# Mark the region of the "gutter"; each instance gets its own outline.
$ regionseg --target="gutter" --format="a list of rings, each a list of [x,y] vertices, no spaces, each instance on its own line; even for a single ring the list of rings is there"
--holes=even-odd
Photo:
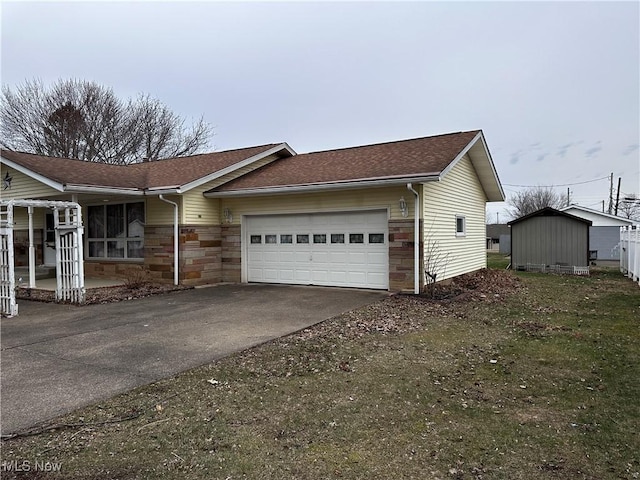
[[[407,183],[406,188],[413,193],[415,197],[414,212],[414,294],[420,294],[420,279],[419,258],[420,258],[419,251],[420,241],[419,230],[419,207],[420,201],[418,192],[414,190],[411,183]]]
[[[161,193],[158,198],[162,201],[169,204],[173,205],[174,209],[174,285],[179,285],[179,257],[178,259],[179,250],[178,211],[178,205],[177,203],[164,198]]]
[[[215,191],[205,192],[203,195],[207,198],[238,197],[257,195],[272,195],[279,194],[300,193],[318,191],[355,189],[371,187],[382,187],[403,185],[408,181],[423,183],[433,181],[440,181],[440,176],[437,174],[429,175],[418,177],[406,177],[375,179],[370,179],[358,181],[352,181],[325,183],[307,184],[281,186],[261,187],[238,190],[220,191]]]

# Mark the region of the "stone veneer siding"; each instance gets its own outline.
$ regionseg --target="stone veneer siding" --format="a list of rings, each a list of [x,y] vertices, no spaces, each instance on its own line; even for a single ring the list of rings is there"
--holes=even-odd
[[[406,220],[389,220],[388,224],[389,234],[389,289],[392,291],[414,291],[414,219],[408,219]],[[420,289],[422,289],[424,282],[422,278],[423,264],[422,259],[423,253],[422,242],[421,240],[420,251],[420,262],[419,262],[421,274],[420,281]]]
[[[180,254],[180,283],[187,285],[200,285],[220,283],[222,278],[221,255],[221,240],[220,225],[214,226],[181,226],[179,244]]]
[[[201,285],[218,283],[222,280],[220,226],[195,226],[181,225],[179,229],[179,283],[187,285]],[[174,243],[172,226],[145,226],[145,254],[144,265],[148,269],[150,277],[154,282],[171,283],[174,277],[173,269],[174,263],[173,253]]]
[[[222,282],[241,283],[241,229],[240,225],[221,225],[222,249],[221,257],[222,269]]]
[[[29,266],[29,230],[14,230],[13,234],[14,250],[14,258],[15,266]],[[44,261],[43,258],[43,233],[42,229],[34,229],[34,243],[36,256],[35,263],[37,265],[42,265]]]
[[[117,278],[131,278],[134,271],[140,272],[143,265],[143,261],[127,261],[127,262],[107,260],[85,260],[84,265],[85,277],[99,277],[116,279]]]

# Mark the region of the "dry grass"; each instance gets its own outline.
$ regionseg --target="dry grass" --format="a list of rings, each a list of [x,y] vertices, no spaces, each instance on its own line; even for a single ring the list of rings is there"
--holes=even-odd
[[[41,478],[122,479],[146,478],[259,479],[426,479],[638,478],[640,474],[639,406],[640,288],[613,271],[584,278],[488,271],[450,286],[454,294],[441,301],[398,295],[335,318],[320,325],[131,392],[56,420],[80,426],[2,442],[2,460],[61,462],[62,473]],[[131,421],[99,425],[92,424],[140,413]],[[19,476],[5,470],[3,477]]]

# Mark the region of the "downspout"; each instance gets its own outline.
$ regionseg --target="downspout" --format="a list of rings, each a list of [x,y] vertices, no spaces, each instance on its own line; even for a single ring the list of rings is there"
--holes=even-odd
[[[412,183],[407,183],[407,189],[413,193],[415,197],[414,216],[414,294],[420,294],[420,273],[419,262],[420,254],[419,256],[420,239],[419,224],[420,220],[419,211],[419,193],[412,188]]]
[[[174,285],[178,286],[179,282],[179,274],[178,270],[179,262],[178,254],[179,250],[179,245],[178,212],[178,205],[177,203],[164,198],[163,194],[159,194],[159,199],[164,202],[173,205],[174,209]]]

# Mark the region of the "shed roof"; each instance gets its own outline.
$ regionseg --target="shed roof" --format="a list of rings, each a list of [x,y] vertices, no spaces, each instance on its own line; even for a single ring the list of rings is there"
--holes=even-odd
[[[591,221],[580,217],[575,216],[559,210],[550,207],[546,207],[539,210],[511,221],[506,224],[508,225],[512,225],[520,223],[534,217],[547,216],[558,216],[567,218],[575,220],[586,224],[589,226],[593,225]]]

